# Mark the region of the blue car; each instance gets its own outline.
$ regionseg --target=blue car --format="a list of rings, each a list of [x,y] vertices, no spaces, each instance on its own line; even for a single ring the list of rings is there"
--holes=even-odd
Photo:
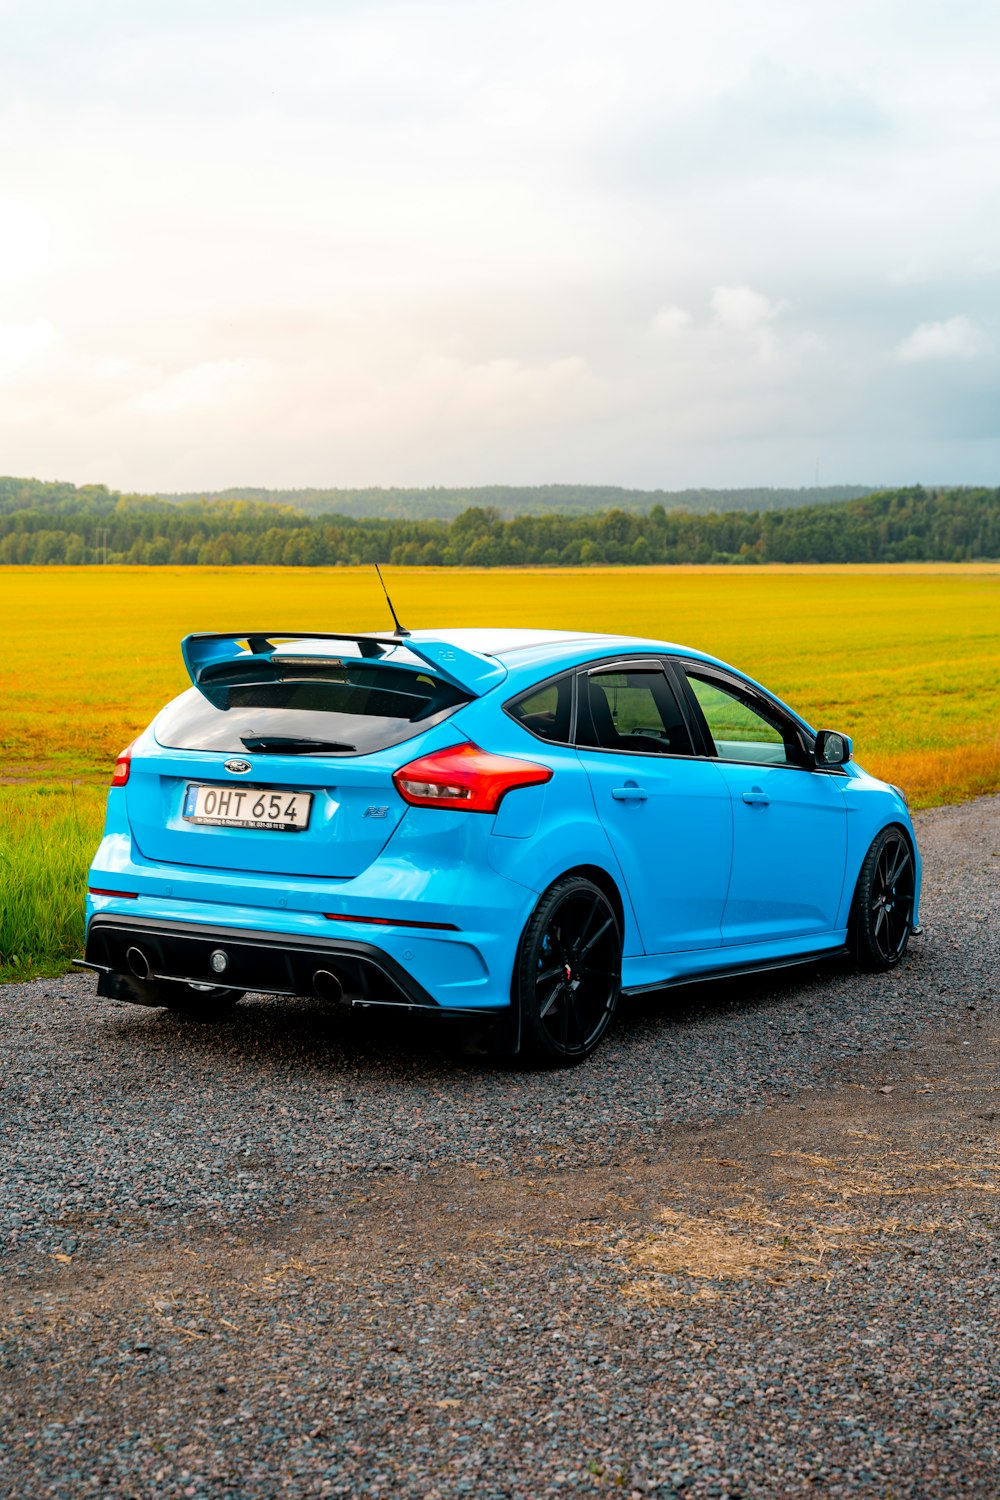
[[[499,1047],[547,1065],[573,1064],[593,1051],[610,1026],[620,994],[848,954],[865,970],[898,965],[919,917],[920,859],[904,795],[856,766],[846,734],[813,728],[760,685],[717,659],[677,645],[623,636],[504,629],[405,633],[389,635],[256,632],[188,635],[181,648],[193,686],[167,706],[116,762],[104,834],[89,875],[85,966],[99,972],[99,994],[207,1017],[232,1005],[248,990],[339,999],[363,1006],[422,1008],[492,1021]]]

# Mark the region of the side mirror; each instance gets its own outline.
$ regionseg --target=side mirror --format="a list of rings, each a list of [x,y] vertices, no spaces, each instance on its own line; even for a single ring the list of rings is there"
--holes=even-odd
[[[817,766],[823,768],[837,767],[845,764],[851,759],[853,751],[852,740],[847,736],[835,731],[823,729],[817,733],[814,748],[814,758]]]

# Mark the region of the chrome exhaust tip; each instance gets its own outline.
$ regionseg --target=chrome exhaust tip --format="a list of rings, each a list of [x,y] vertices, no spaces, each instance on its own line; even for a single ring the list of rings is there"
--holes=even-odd
[[[343,984],[337,975],[327,969],[316,970],[313,976],[313,986],[315,994],[321,999],[335,1003],[341,1001],[344,993]]]
[[[148,959],[140,948],[133,946],[127,949],[125,957],[131,972],[138,978],[142,980],[150,980],[152,972]]]

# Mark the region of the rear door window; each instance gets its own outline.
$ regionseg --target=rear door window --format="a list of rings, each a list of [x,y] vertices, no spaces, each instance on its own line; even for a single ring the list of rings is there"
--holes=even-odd
[[[580,747],[651,754],[689,755],[693,753],[691,741],[680,707],[662,670],[652,667],[645,669],[608,669],[581,676],[576,740]]]
[[[302,754],[368,754],[399,743],[444,720],[468,700],[467,694],[429,673],[356,661],[293,664],[242,664],[230,678],[213,678],[207,695],[194,688],[170,705],[157,720],[156,735],[160,744],[169,748],[245,753],[251,748]]]

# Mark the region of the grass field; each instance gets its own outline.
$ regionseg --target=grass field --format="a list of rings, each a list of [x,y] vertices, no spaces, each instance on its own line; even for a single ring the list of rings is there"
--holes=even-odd
[[[532,571],[389,570],[396,611],[410,628],[481,623],[619,631],[680,641],[721,656],[760,679],[812,722],[853,734],[857,759],[869,770],[904,785],[916,807],[960,799],[1000,788],[1000,564],[865,567],[604,569]],[[4,631],[0,679],[0,978],[59,970],[82,943],[80,912],[86,865],[99,836],[104,786],[114,757],[164,702],[187,685],[178,642],[191,629],[387,629],[387,612],[372,570],[108,568],[0,568]]]

